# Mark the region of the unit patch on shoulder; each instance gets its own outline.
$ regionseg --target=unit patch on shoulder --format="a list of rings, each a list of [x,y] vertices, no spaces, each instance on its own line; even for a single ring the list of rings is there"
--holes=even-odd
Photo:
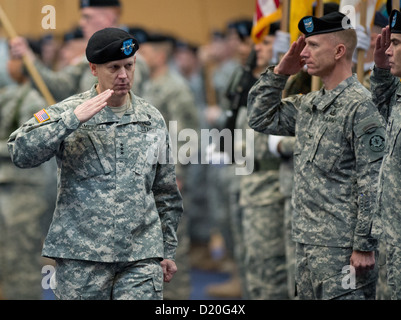
[[[46,121],[50,120],[50,116],[49,115],[46,111],[47,110],[43,109],[35,114],[34,115],[36,119],[37,119],[39,123],[42,123]]]
[[[376,135],[372,136],[369,143],[370,143],[370,149],[375,152],[382,152],[385,148],[385,138],[380,135]]]

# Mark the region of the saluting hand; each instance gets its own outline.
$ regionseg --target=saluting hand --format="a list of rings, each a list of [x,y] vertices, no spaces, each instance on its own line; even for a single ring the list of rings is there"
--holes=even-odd
[[[283,57],[279,63],[274,69],[274,73],[278,74],[287,75],[293,75],[297,73],[302,69],[305,64],[304,60],[301,58],[301,54],[306,44],[304,36],[300,36],[291,46],[289,50]]]
[[[390,36],[391,38],[391,34],[389,26],[385,26],[387,27],[383,28],[381,34],[377,36],[375,48],[374,53],[374,61],[376,66],[383,69],[390,69],[389,61],[388,57],[385,52],[389,47],[391,43]]]
[[[87,121],[92,118],[92,117],[103,109],[107,104],[107,100],[111,97],[114,92],[113,90],[109,89],[108,89],[95,97],[83,103],[77,107],[74,111],[75,114],[81,123],[83,123]]]

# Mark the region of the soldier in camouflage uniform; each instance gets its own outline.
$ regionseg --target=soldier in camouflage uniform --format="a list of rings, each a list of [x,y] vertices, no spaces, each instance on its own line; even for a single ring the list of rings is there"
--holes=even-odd
[[[45,106],[45,101],[32,86],[29,80],[23,73],[23,65],[21,60],[8,60],[8,67],[10,76],[18,84],[5,87],[0,91],[0,217],[0,285],[3,290],[4,298],[11,300],[42,300],[41,273],[42,262],[40,256],[43,241],[42,222],[47,217],[55,202],[55,195],[51,190],[55,185],[56,173],[53,162],[45,164],[39,167],[27,170],[23,170],[15,167],[10,158],[7,147],[7,142],[9,135],[25,122],[31,118],[33,114]]]
[[[389,18],[390,25],[383,29],[377,39],[375,51],[375,65],[371,78],[371,85],[373,100],[387,123],[387,146],[379,178],[378,201],[378,213],[374,218],[373,232],[385,242],[386,250],[387,283],[390,290],[390,299],[401,300],[401,260],[400,231],[401,230],[399,197],[400,183],[398,178],[400,173],[400,144],[399,139],[400,123],[399,103],[401,67],[400,45],[401,39],[401,13],[397,10],[393,10]]]
[[[356,45],[356,33],[345,22],[349,19],[341,13],[335,11],[320,18],[309,16],[300,20],[298,27],[304,35],[297,40],[276,67],[269,67],[250,91],[248,101],[249,125],[256,130],[269,134],[295,136],[293,207],[293,238],[296,243],[296,273],[297,293],[300,299],[374,299],[377,274],[375,263],[375,253],[377,242],[370,233],[375,202],[377,177],[384,152],[385,142],[384,122],[371,100],[369,92],[352,73],[352,54]],[[309,74],[321,77],[324,87],[319,91],[282,99],[282,92],[289,75],[297,73],[306,63]]]
[[[287,280],[284,233],[284,196],[280,193],[279,172],[281,158],[275,149],[276,143],[281,137],[267,135],[254,131],[254,149],[248,152],[254,157],[254,171],[249,175],[241,176],[239,204],[242,210],[242,232],[244,251],[244,265],[246,289],[245,298],[256,300],[287,299]],[[265,36],[261,42],[255,45],[256,63],[255,73],[262,71],[268,66],[273,56],[274,33],[277,29],[276,25],[270,25],[269,34]],[[236,127],[243,129],[243,147],[252,148],[245,140],[245,130],[250,129],[247,123],[246,108],[241,108]]]
[[[176,183],[175,166],[169,158],[170,144],[166,125],[159,111],[144,100],[136,96],[130,91],[135,71],[135,53],[139,45],[131,35],[118,28],[106,28],[95,33],[89,41],[86,52],[93,75],[98,77],[98,84],[88,91],[71,97],[38,113],[10,136],[8,147],[14,164],[22,168],[35,167],[55,156],[58,164],[58,188],[57,203],[52,222],[44,244],[42,255],[56,260],[55,285],[55,294],[60,299],[162,299],[163,274],[166,282],[170,281],[177,270],[174,260],[177,243],[176,231],[182,212],[182,199]]]
[[[76,64],[68,66],[59,71],[54,71],[48,68],[40,61],[35,56],[29,48],[25,38],[18,37],[10,40],[11,53],[14,58],[19,58],[25,56],[32,60],[34,64],[47,86],[56,101],[60,101],[74,94],[84,92],[90,89],[96,81],[96,77],[94,77],[90,71],[86,57],[84,55]],[[118,21],[121,14],[121,5],[119,0],[80,0],[81,17],[80,24],[86,40],[89,40],[93,33],[101,29],[109,27],[115,27],[119,25]],[[132,90],[136,95],[141,96],[141,92],[143,83],[148,77],[148,70],[146,65],[140,55],[137,55],[135,79]]]
[[[166,299],[189,299],[190,291],[189,262],[189,247],[190,243],[186,216],[191,214],[191,199],[193,192],[191,188],[199,187],[192,183],[195,179],[190,177],[194,172],[190,164],[183,164],[183,160],[181,156],[181,148],[184,144],[193,151],[191,154],[187,153],[183,156],[190,158],[192,162],[197,161],[199,129],[200,124],[198,113],[193,94],[189,86],[183,77],[171,69],[169,65],[173,53],[174,45],[174,39],[168,36],[161,34],[149,34],[148,39],[141,46],[142,54],[150,69],[150,80],[144,85],[143,98],[151,103],[161,112],[169,128],[170,136],[175,137],[186,129],[192,129],[196,136],[191,138],[189,142],[184,141],[174,142],[173,153],[178,156],[176,160],[177,179],[183,197],[185,214],[178,230],[179,246],[177,249],[177,265],[180,270],[176,275],[172,283],[166,285],[164,295]]]

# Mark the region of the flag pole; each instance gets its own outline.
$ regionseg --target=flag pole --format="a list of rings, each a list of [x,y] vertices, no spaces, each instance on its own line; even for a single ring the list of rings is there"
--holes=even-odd
[[[55,104],[56,102],[49,91],[42,78],[35,67],[31,60],[24,56],[22,59],[27,69],[36,85],[48,104],[51,105]],[[8,18],[6,14],[0,4],[0,21],[9,37],[12,39],[18,36],[16,32]]]
[[[280,26],[281,31],[286,32],[290,31],[289,30],[289,12],[290,0],[283,0],[282,3],[282,18]]]
[[[280,24],[280,31],[288,33],[289,31],[289,14],[290,4],[290,0],[283,0],[281,1],[282,7],[282,18]],[[283,90],[282,93],[282,98],[286,98],[287,95],[286,90]],[[280,61],[282,59],[285,53],[284,53],[279,56]]]
[[[400,10],[400,1],[398,0],[392,0],[392,8],[398,10]]]
[[[316,9],[315,16],[318,18],[322,17],[324,13],[324,5],[323,0],[318,0]],[[320,89],[321,85],[320,78],[316,76],[312,76],[311,91],[317,91]]]
[[[367,53],[362,49],[358,49],[357,54],[357,71],[358,81],[363,82],[365,70],[364,72],[365,53]],[[367,21],[367,1],[365,0],[361,0],[360,3],[360,25],[367,29],[366,23]]]

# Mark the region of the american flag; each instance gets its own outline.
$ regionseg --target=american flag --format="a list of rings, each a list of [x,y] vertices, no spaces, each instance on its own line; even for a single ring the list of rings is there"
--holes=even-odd
[[[270,24],[281,19],[282,14],[279,0],[256,0],[256,5],[253,24],[252,35],[253,41],[258,44],[269,31]]]
[[[46,122],[44,121],[50,120],[50,116],[48,114],[45,109],[42,109],[42,110],[35,114],[34,115],[36,119],[37,119],[39,123]]]

